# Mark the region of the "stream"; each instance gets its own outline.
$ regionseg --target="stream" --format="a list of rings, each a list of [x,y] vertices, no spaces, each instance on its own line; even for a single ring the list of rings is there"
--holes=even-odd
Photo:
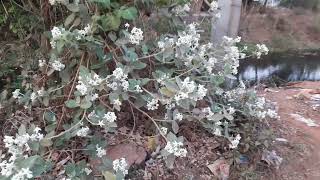
[[[260,59],[247,59],[240,61],[240,65],[239,70],[238,79],[243,81],[256,82],[260,82],[275,77],[279,78],[285,81],[320,81],[320,54],[314,53],[301,53],[299,54],[293,54],[289,55],[281,54],[272,54],[264,57]]]

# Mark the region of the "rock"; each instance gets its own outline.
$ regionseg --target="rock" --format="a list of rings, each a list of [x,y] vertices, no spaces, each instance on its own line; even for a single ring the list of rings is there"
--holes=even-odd
[[[272,165],[276,167],[278,169],[283,160],[283,158],[282,158],[276,154],[276,153],[273,149],[273,151],[264,150],[264,152],[263,152],[261,160],[266,162],[268,165]]]
[[[108,147],[107,150],[107,156],[112,160],[118,159],[121,158],[125,158],[129,166],[134,165],[139,165],[146,161],[147,153],[143,147],[138,146],[134,143],[127,143],[125,144],[121,144],[113,146]]]
[[[289,115],[295,119],[295,120],[305,123],[307,126],[312,127],[317,127],[320,126],[316,123],[315,122],[315,121],[309,118],[305,118],[302,116],[298,114],[291,114]]]
[[[207,166],[214,175],[220,179],[225,180],[227,180],[229,178],[230,166],[228,162],[224,159],[219,159],[215,161],[213,161],[215,162]]]
[[[147,153],[144,148],[139,146],[134,143],[123,143],[125,144],[120,144],[112,146],[108,146],[106,155],[108,159],[113,160],[121,158],[125,158],[129,168],[133,165],[140,165],[145,162],[147,155]],[[102,173],[98,171],[98,168],[101,164],[102,163],[101,159],[97,158],[98,159],[92,159],[90,160],[90,164],[94,174],[100,174]]]

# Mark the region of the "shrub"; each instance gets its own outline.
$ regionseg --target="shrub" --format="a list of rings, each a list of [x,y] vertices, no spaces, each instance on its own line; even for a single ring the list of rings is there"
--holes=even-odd
[[[78,147],[88,159],[100,159],[103,165],[99,169],[106,179],[111,178],[123,179],[128,172],[128,166],[126,159],[122,158],[111,161],[105,149],[107,142],[103,140],[104,134],[113,134],[117,129],[118,114],[128,107],[147,117],[157,130],[154,134],[162,137],[166,144],[161,150],[161,155],[169,168],[173,168],[175,158],[183,158],[188,154],[183,137],[178,135],[180,121],[198,121],[212,134],[224,137],[230,141],[228,149],[236,149],[240,143],[241,137],[237,115],[242,115],[250,119],[254,117],[260,119],[277,116],[274,111],[265,109],[265,98],[258,98],[254,92],[247,90],[242,82],[237,88],[229,90],[224,88],[223,84],[226,78],[234,78],[241,59],[245,57],[246,47],[238,48],[239,37],[234,39],[225,37],[222,43],[214,45],[201,38],[197,24],[179,25],[184,29],[174,34],[162,34],[158,36],[146,37],[146,33],[137,25],[144,23],[136,19],[142,11],[131,2],[107,0],[78,1],[50,0],[51,9],[67,8],[69,14],[58,25],[51,28],[50,32],[42,32],[49,35],[51,48],[48,54],[44,53],[38,61],[38,69],[30,74],[26,72],[20,88],[13,91],[12,96],[4,94],[1,102],[18,110],[24,109],[33,119],[19,122],[17,132],[3,137],[7,151],[0,164],[1,174],[4,179],[25,179],[37,177],[49,173],[56,166],[50,160],[52,149],[69,149],[68,142],[81,139],[82,143]],[[62,177],[74,179],[89,178],[92,174],[84,159],[75,163],[66,164]],[[168,11],[168,16],[176,16],[188,10],[188,5],[177,3],[172,11]],[[258,44],[252,53],[258,57],[268,53],[267,46]],[[219,13],[214,0],[209,11],[213,14]]]

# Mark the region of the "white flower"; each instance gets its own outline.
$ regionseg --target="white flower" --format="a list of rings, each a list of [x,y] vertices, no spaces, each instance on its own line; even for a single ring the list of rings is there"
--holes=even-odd
[[[102,157],[105,155],[106,155],[106,150],[105,150],[100,147],[99,146],[97,143],[96,148],[97,156],[101,158]]]
[[[78,85],[76,85],[76,89],[79,91],[81,95],[86,95],[88,91],[88,89],[86,85],[81,81],[78,81]]]
[[[18,99],[16,98],[20,98],[20,89],[17,89],[12,93],[13,97],[13,98]]]
[[[0,161],[1,175],[7,177],[11,176],[14,172],[15,167],[16,168],[14,164],[14,162],[8,162],[5,160],[1,162]]]
[[[162,127],[160,128],[161,132],[159,132],[163,135],[166,135],[168,130],[166,127]]]
[[[228,111],[230,115],[231,114],[235,113],[235,109],[233,107],[229,107]]]
[[[106,121],[111,123],[116,121],[117,118],[114,112],[107,112],[109,113],[105,114],[103,118],[105,119],[103,120],[107,120]]]
[[[123,90],[127,91],[129,86],[129,82],[127,81],[122,81],[121,85],[123,88]]]
[[[141,43],[139,42],[143,40],[143,31],[139,28],[133,27],[133,29],[132,29],[130,34],[129,35],[129,39],[130,43],[138,45]]]
[[[54,5],[56,2],[56,0],[49,0],[50,5]]]
[[[98,74],[94,74],[93,77],[94,78],[88,78],[88,83],[93,86],[97,86],[101,84],[103,80],[103,78],[102,80]]]
[[[128,174],[128,169],[127,171],[128,165],[125,159],[126,158],[121,158],[119,159],[115,159],[113,162],[113,169],[117,172],[122,172],[123,176],[124,175]]]
[[[166,151],[171,154],[173,154],[178,157],[186,157],[187,151],[186,149],[182,148],[183,144],[182,142],[172,141],[173,142],[169,141],[168,141],[164,149]]]
[[[101,127],[105,126],[105,125],[104,121],[100,120],[98,123],[99,126]]]
[[[22,180],[29,179],[33,177],[32,172],[28,169],[30,168],[21,168],[20,171],[13,176],[12,176],[11,180]]]
[[[52,68],[56,71],[62,71],[65,67],[66,66],[59,61],[60,60],[56,60],[51,63]]]
[[[277,112],[273,110],[269,109],[268,108],[266,115],[267,113],[267,117],[268,116],[271,118],[277,118],[278,116]]]
[[[125,27],[128,28],[130,27],[130,24],[126,23],[125,22]]]
[[[183,117],[182,113],[178,113],[174,116],[174,120],[179,121],[180,121],[184,118]]]
[[[216,1],[212,1],[210,4],[210,11],[214,11],[218,10],[219,6],[218,7],[218,2]]]
[[[158,109],[159,106],[158,101],[157,99],[153,99],[150,101],[148,101],[147,105],[147,109],[150,110],[154,110]]]
[[[234,149],[238,147],[238,145],[240,142],[241,137],[239,133],[232,141],[231,139],[231,144],[229,144],[229,147],[232,149]]]
[[[84,28],[85,34],[89,34],[92,30],[92,28],[90,24],[86,24],[88,25]]]
[[[41,97],[43,96],[45,91],[42,89],[41,89],[37,91],[38,96]]]
[[[266,101],[264,97],[260,97],[256,99],[258,100],[257,101],[256,104],[257,108],[262,109],[264,109],[264,106]]]
[[[143,92],[142,88],[138,85],[135,86],[135,91],[139,93],[142,93]]]
[[[95,93],[91,95],[90,100],[90,101],[94,101],[99,98],[99,95],[96,93]]]
[[[61,37],[63,33],[61,32],[65,30],[62,28],[61,29],[57,27],[53,27],[53,29],[51,31],[52,37],[53,39],[57,39]]]
[[[32,92],[30,96],[30,100],[33,102],[36,100],[37,96],[38,95],[34,92]]]
[[[219,128],[215,128],[214,134],[218,136],[221,136],[222,134],[220,129]]]
[[[91,174],[92,170],[88,168],[84,168],[84,172],[85,171],[87,175]]]
[[[207,89],[203,86],[205,85],[200,85],[202,84],[198,85],[197,98],[194,100],[199,100],[203,99],[206,95],[207,93]]]
[[[51,40],[50,43],[51,46],[54,50],[56,47],[56,42],[53,40]]]
[[[173,10],[174,13],[178,15],[182,14],[186,12],[189,12],[190,10],[190,3],[186,3],[188,4],[184,4],[183,6],[181,5],[177,5]]]
[[[158,42],[158,46],[160,49],[164,49],[165,47],[165,43],[161,41]]]
[[[115,99],[113,102],[113,103],[115,106],[119,106],[119,108],[122,104],[122,103],[119,99]]]
[[[87,127],[80,127],[82,128],[78,130],[76,134],[77,136],[82,137],[86,137],[88,134],[90,129],[88,128],[90,127],[85,126]]]
[[[262,54],[267,55],[269,51],[269,50],[265,44],[257,44],[256,47],[257,47],[257,51],[256,54],[258,59],[260,59],[261,55],[264,55]]]
[[[37,61],[39,62],[39,67],[44,67],[46,64],[46,60],[41,60]]]

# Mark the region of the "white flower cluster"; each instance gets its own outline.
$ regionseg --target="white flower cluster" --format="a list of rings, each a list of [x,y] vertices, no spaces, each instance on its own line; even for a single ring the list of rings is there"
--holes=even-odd
[[[65,65],[61,63],[60,59],[56,60],[53,60],[55,61],[51,62],[52,69],[54,69],[56,71],[62,71],[65,67]]]
[[[91,93],[91,99],[89,100],[93,101],[97,99],[99,94],[93,93],[94,89],[94,87],[101,85],[101,84],[103,81],[103,80],[98,74],[92,73],[91,76],[84,76],[86,77],[79,76],[78,79],[78,84],[76,86],[77,91],[79,91],[82,96],[87,95],[89,93]]]
[[[32,171],[29,170],[29,168],[21,168],[16,174],[12,176],[11,180],[22,180],[31,179],[33,176]]]
[[[189,77],[186,77],[181,84],[182,84],[179,91],[174,97],[174,99],[179,106],[179,101],[183,100],[184,99],[188,99],[188,98],[193,100],[196,101],[203,99],[206,95],[207,93],[207,89],[203,86],[205,85],[198,85],[193,81],[191,81]]]
[[[77,136],[82,137],[86,137],[88,134],[90,129],[88,128],[90,127],[85,126],[87,127],[81,127],[76,133]]]
[[[144,37],[143,36],[143,31],[139,28],[133,27],[129,35],[129,39],[130,43],[134,44],[139,45],[141,41],[142,41]]]
[[[196,49],[199,45],[200,35],[197,31],[196,26],[197,25],[193,23],[193,24],[188,25],[186,31],[179,32],[178,34],[178,38],[176,44],[178,46],[182,46],[187,47],[192,49]]]
[[[121,158],[119,159],[115,159],[113,162],[113,167],[114,171],[118,172],[116,173],[120,172],[124,175],[127,175],[128,173],[128,169],[127,171],[128,165],[125,159],[126,158]]]
[[[182,121],[183,118],[183,114],[181,113],[177,113],[176,115],[175,113],[174,120],[178,121]]]
[[[20,89],[16,89],[13,93],[12,91],[13,98],[18,99],[22,97],[22,94],[20,93]]]
[[[166,151],[171,154],[173,154],[178,157],[186,157],[187,151],[185,148],[182,148],[183,144],[182,142],[172,141],[173,142],[169,141],[168,141],[164,149]]]
[[[246,54],[240,52],[240,51],[236,45],[237,42],[238,44],[241,40],[241,37],[238,37],[234,39],[230,38],[225,36],[224,38],[223,36],[223,40],[222,44],[224,45],[224,49],[226,53],[224,57],[224,61],[230,63],[230,64],[232,68],[232,72],[233,74],[237,74],[238,72],[239,63],[239,59],[241,59],[245,58]]]
[[[162,135],[166,135],[168,133],[168,129],[166,127],[162,127],[160,128],[160,132]]]
[[[101,147],[97,144],[96,147],[97,156],[101,158],[102,157],[106,155],[106,150]]]
[[[88,116],[88,118],[92,120],[93,119],[98,119],[99,121],[97,125],[101,126],[102,127],[106,125],[107,123],[111,123],[115,122],[117,118],[114,112],[108,112],[101,117],[98,115],[97,115],[95,111],[92,111]]]
[[[210,108],[211,107],[206,107],[208,108],[204,108],[203,107],[202,112],[204,116],[208,121],[215,121],[214,115],[216,114],[212,112]],[[213,134],[219,136],[223,135],[222,134],[221,129],[222,129],[221,124],[222,126],[222,122],[221,121],[217,121],[215,122],[214,122],[215,128]]]
[[[234,139],[230,141],[232,143],[228,145],[230,146],[229,147],[232,149],[233,149],[237,148],[240,142],[241,137],[239,133]]]
[[[178,5],[173,8],[172,11],[173,12],[177,15],[183,15],[190,11],[190,3],[187,3],[183,5]]]
[[[54,4],[59,3],[63,1],[64,0],[49,0],[50,5],[56,5]]]
[[[175,42],[174,38],[165,37],[164,40],[158,41],[158,45],[159,49],[164,50],[162,49],[171,48],[174,46]]]
[[[217,11],[219,7],[218,4],[218,2],[216,1],[212,1],[210,4],[210,9],[208,10],[213,11]]]
[[[124,73],[123,69],[118,67],[113,71],[112,75],[110,75],[106,78],[108,79],[107,86],[113,90],[114,91],[119,90],[117,89],[121,88],[125,91],[127,91],[129,87],[129,82],[127,81],[128,75]]]
[[[257,49],[256,55],[259,60],[261,57],[261,55],[267,55],[269,52],[269,50],[265,44],[258,44],[256,45]]]
[[[60,39],[64,34],[66,32],[64,28],[54,27],[53,28],[51,31],[52,36],[52,40],[50,42],[52,48],[54,49],[56,46],[56,41]]]
[[[150,110],[154,110],[158,109],[159,106],[158,99],[152,99],[152,100],[147,102],[147,109]]]
[[[39,66],[40,68],[45,66],[46,64],[46,60],[39,60],[38,63],[39,61]]]
[[[40,133],[41,129],[37,127],[37,128],[34,129],[34,133],[30,135],[26,133],[26,134],[21,135],[17,134],[15,138],[12,136],[4,136],[4,140],[3,141],[5,144],[5,148],[9,149],[8,150],[8,154],[10,154],[10,157],[7,162],[7,160],[5,160],[0,163],[1,173],[2,176],[9,177],[13,174],[12,179],[23,179],[24,177],[31,178],[32,178],[32,172],[27,169],[21,168],[23,169],[17,169],[19,168],[14,165],[15,160],[20,157],[26,157],[28,156],[23,154],[25,153],[23,152],[31,150],[28,144],[29,141],[40,141],[44,136]]]
[[[91,33],[92,29],[92,26],[90,24],[86,24],[88,25],[82,30],[77,30],[77,32],[76,39],[79,40],[80,40],[84,37],[90,33]]]

